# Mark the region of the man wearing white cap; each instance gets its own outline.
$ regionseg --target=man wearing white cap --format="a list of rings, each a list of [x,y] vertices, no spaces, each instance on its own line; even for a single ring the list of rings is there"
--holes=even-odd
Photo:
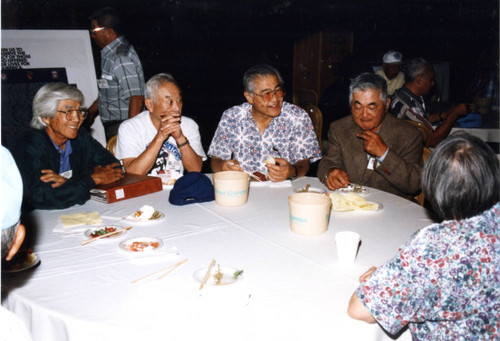
[[[11,260],[18,250],[24,240],[25,232],[25,228],[20,222],[20,218],[23,190],[22,180],[18,169],[14,160],[8,150],[2,146],[1,151],[2,176],[1,189],[2,196],[1,203],[1,220],[2,224],[1,243],[1,252],[2,260]],[[32,339],[26,327],[18,317],[0,305],[0,315],[2,340],[30,341]]]
[[[402,54],[396,51],[391,50],[386,53],[383,57],[383,63],[382,68],[376,71],[375,73],[381,76],[386,80],[387,84],[387,92],[389,96],[392,96],[396,90],[402,87],[405,83],[405,79],[404,75],[401,71],[402,58]]]

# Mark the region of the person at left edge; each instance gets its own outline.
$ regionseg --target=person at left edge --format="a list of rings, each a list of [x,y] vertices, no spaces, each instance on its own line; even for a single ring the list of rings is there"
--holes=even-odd
[[[26,230],[20,220],[22,199],[23,190],[21,177],[12,155],[5,147],[1,146],[1,163],[2,167],[1,174],[1,183],[0,192],[3,198],[0,202],[1,232],[1,257],[2,261],[11,261],[20,248],[25,238]],[[27,327],[19,317],[2,306],[0,306],[1,336],[0,340],[31,341],[32,339]],[[6,298],[6,292],[2,291],[2,297]]]
[[[97,99],[88,110],[92,121],[98,111],[104,126],[107,140],[116,135],[121,122],[142,112],[144,105],[144,75],[140,60],[134,48],[121,33],[120,16],[114,8],[106,7],[95,12],[90,16],[91,24],[91,35],[95,42],[101,49],[101,77],[98,81],[99,94]]]
[[[80,107],[83,100],[83,94],[73,86],[63,83],[49,83],[40,88],[33,99],[33,117],[31,123],[32,128],[23,138],[24,143],[17,145],[14,156],[23,180],[25,201],[29,208],[42,209],[60,209],[84,203],[91,197],[89,191],[97,185],[108,184],[123,178],[123,172],[117,159],[98,142],[84,129],[79,129],[86,115],[86,111]]]

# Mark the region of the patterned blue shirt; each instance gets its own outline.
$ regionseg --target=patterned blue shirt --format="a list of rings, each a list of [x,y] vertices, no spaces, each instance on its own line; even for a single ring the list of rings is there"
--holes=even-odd
[[[311,163],[322,157],[318,142],[311,119],[305,111],[297,106],[284,101],[280,115],[272,119],[265,131],[261,135],[251,113],[251,105],[247,102],[241,105],[232,107],[224,112],[218,126],[208,152],[208,156],[214,156],[225,160],[236,159],[245,171],[267,173],[267,168],[264,162],[269,155],[282,158],[293,164],[301,160],[309,158]]]
[[[130,97],[135,96],[143,96],[145,83],[142,66],[138,56],[135,50],[122,35],[101,50],[101,69],[102,73],[101,77],[98,81],[99,93],[98,105],[101,118],[104,122],[117,120],[121,121],[127,119],[129,115],[129,105]]]
[[[377,269],[367,281],[361,284],[357,291],[357,295],[380,325],[392,334],[396,333],[408,324],[414,340],[499,340],[500,319],[500,202],[490,209],[477,216],[459,221],[452,220],[428,226],[417,232],[399,251],[395,257]]]

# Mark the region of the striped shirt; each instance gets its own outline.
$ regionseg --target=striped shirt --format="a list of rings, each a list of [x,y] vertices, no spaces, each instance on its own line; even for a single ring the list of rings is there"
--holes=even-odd
[[[138,56],[133,46],[129,44],[125,37],[121,36],[101,50],[101,67],[102,73],[101,78],[98,82],[99,92],[99,111],[101,118],[104,122],[117,120],[121,121],[127,119],[129,115],[129,101],[132,96],[144,96],[144,76],[142,66]]]

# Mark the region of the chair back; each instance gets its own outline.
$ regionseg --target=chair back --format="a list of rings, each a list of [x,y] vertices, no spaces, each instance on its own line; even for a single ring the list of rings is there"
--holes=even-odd
[[[422,123],[410,120],[406,120],[406,121],[414,126],[422,133],[424,144],[425,148],[429,146],[430,139],[432,136],[432,132],[427,126]]]
[[[111,137],[107,143],[106,148],[109,151],[114,155],[115,155],[115,152],[117,140],[117,135]]]
[[[311,119],[313,124],[318,141],[321,150],[323,153],[322,136],[323,120],[323,116],[321,110],[316,106],[310,103],[308,103],[303,106],[303,109],[307,112]]]
[[[424,146],[423,149],[422,157],[424,164],[426,161],[431,154],[431,150],[428,148]],[[419,192],[421,193],[414,197],[414,199],[422,206],[424,206],[425,198],[423,192]]]
[[[293,99],[293,103],[297,105],[302,107],[307,104],[309,103],[315,106],[317,106],[319,100],[318,95],[315,90],[307,89],[300,89],[295,92]]]

